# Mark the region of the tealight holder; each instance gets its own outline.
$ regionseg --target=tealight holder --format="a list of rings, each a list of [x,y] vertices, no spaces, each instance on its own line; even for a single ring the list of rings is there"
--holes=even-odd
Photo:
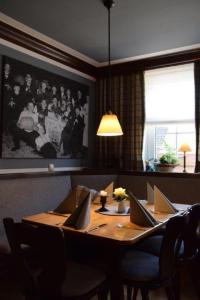
[[[49,172],[53,172],[54,170],[54,164],[50,163],[48,166],[48,170]]]
[[[108,197],[107,192],[103,191],[101,191],[99,195],[100,197],[100,202],[102,206],[100,207],[102,208],[97,209],[97,211],[102,212],[110,211],[104,206],[106,205],[107,197]]]

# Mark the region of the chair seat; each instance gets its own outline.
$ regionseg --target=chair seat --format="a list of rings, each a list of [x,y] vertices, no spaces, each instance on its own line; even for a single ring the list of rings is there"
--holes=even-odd
[[[136,282],[153,282],[158,280],[159,276],[159,257],[155,256],[151,254],[140,251],[134,250],[130,251],[128,251],[122,261],[122,267],[123,277],[128,280],[130,280]]]
[[[81,295],[86,294],[98,287],[99,285],[103,284],[106,279],[105,275],[102,271],[98,270],[86,265],[74,262],[68,261],[66,267],[66,273],[67,275],[63,283],[62,288],[62,297],[64,298],[77,297]]]

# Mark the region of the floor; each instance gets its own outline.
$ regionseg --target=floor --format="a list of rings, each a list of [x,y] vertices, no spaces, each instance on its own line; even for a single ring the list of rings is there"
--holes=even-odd
[[[24,298],[17,289],[17,287],[14,283],[10,284],[1,281],[0,284],[0,299],[3,300],[24,300]],[[182,291],[181,296],[181,300],[199,300],[197,296],[193,287],[192,283],[188,277],[187,274],[183,274],[181,281],[181,289]],[[163,289],[161,289],[151,292],[150,293],[150,300],[165,300],[167,299],[165,293]],[[138,294],[137,300],[141,300],[141,296],[139,295]],[[91,300],[97,300],[96,296]]]

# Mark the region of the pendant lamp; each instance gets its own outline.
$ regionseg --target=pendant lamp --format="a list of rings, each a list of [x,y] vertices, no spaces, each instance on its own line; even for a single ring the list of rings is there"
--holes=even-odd
[[[108,112],[102,116],[101,121],[98,128],[97,133],[98,136],[118,136],[123,135],[123,132],[120,124],[118,119],[116,115],[111,112],[110,107],[108,111]],[[103,2],[105,7],[108,9],[108,94],[107,92],[109,99],[108,103],[110,104],[112,99],[110,98],[112,97],[111,92],[111,71],[110,52],[110,11],[111,7],[115,4],[114,0],[104,0]]]

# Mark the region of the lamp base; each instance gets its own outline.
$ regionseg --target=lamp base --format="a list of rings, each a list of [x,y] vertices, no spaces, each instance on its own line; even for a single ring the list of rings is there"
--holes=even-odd
[[[183,173],[186,173],[186,152],[184,152],[183,160],[184,158],[183,165]]]
[[[106,212],[110,210],[104,207],[102,207],[98,209],[95,211],[100,212]]]

